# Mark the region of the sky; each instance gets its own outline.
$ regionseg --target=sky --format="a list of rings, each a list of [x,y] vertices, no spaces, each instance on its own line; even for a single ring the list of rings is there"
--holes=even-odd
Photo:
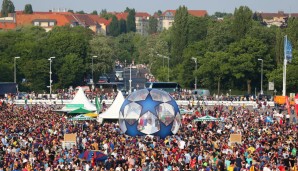
[[[57,10],[58,8],[63,9],[71,9],[75,11],[79,11],[82,10],[89,13],[94,10],[101,11],[101,9],[106,9],[110,12],[115,11],[119,12],[124,11],[126,7],[133,8],[138,12],[147,12],[152,15],[155,11],[160,10],[164,11],[170,9],[177,9],[181,5],[185,5],[191,10],[207,10],[208,14],[211,15],[215,12],[222,12],[233,13],[234,9],[242,5],[248,6],[252,11],[263,12],[274,12],[283,11],[289,13],[298,13],[298,0],[12,0],[15,6],[15,10],[23,10],[26,3],[27,4],[31,4],[33,8],[33,11],[48,11],[53,9]]]

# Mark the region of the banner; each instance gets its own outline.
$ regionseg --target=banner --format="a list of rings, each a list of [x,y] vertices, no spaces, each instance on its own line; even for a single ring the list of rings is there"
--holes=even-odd
[[[286,108],[288,112],[288,114],[291,114],[290,109],[290,105],[289,98],[290,97],[286,96]]]
[[[284,49],[285,57],[288,62],[291,62],[292,58],[292,47],[291,43],[287,38],[287,36],[285,36],[284,43]]]
[[[274,82],[269,82],[268,86],[268,90],[271,91],[275,90],[274,89]]]
[[[295,97],[295,104],[296,114],[298,117],[298,92]]]
[[[84,106],[84,104],[66,104],[66,108],[83,108]]]
[[[101,102],[99,102],[98,98],[96,95],[95,103],[97,111],[97,114],[99,114],[101,110]]]

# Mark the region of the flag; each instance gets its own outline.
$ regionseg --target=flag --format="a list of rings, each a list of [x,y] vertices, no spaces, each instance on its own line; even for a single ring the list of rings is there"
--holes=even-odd
[[[97,114],[99,114],[101,110],[101,102],[99,102],[98,98],[96,95],[95,103],[97,111]]]
[[[268,116],[267,115],[265,122],[273,123],[273,118]]]
[[[284,49],[285,57],[288,62],[291,62],[292,58],[292,47],[291,43],[287,38],[287,36],[284,40]]]
[[[296,114],[298,117],[298,92],[295,97],[295,104]]]

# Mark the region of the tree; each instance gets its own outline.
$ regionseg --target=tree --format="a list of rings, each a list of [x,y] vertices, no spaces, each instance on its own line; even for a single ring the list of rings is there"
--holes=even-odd
[[[97,10],[95,10],[90,13],[93,15],[98,15],[98,14]]]
[[[238,10],[237,7],[234,12],[234,18],[233,25],[233,29],[232,29],[235,35],[237,40],[241,39],[241,38],[245,37],[246,33],[249,31],[252,26],[252,11],[248,8],[250,7],[244,6],[240,6]]]
[[[1,61],[0,62],[0,74],[1,72],[0,82],[6,82],[10,81],[13,82],[13,64],[5,63]]]
[[[207,76],[208,74],[210,81],[211,82],[217,83],[217,92],[218,96],[220,94],[221,86],[221,81],[226,77],[227,77],[230,71],[231,66],[229,64],[229,54],[225,52],[207,52],[204,58],[202,58],[202,64],[199,68],[196,74],[197,74],[199,78],[206,78],[206,74]],[[213,86],[215,85],[211,85],[209,86]]]
[[[76,11],[76,14],[87,14],[82,10],[78,11]]]
[[[24,13],[27,14],[32,14],[33,13],[33,9],[31,4],[26,4],[24,9]]]
[[[59,81],[58,83],[59,87],[64,88],[66,88],[70,86],[76,86],[81,85],[81,84],[83,81],[83,76],[85,68],[83,63],[83,59],[74,54],[68,54],[70,55],[66,55],[63,59],[63,63],[61,67],[60,69],[59,67],[58,74]]]
[[[73,13],[74,13],[74,11],[70,9],[69,8],[68,12]]]
[[[120,34],[125,33],[127,32],[126,28],[127,30],[126,21],[124,19],[120,19],[119,21],[120,33]]]
[[[114,16],[113,15],[112,20],[109,26],[109,35],[116,37],[117,36],[120,34],[120,29],[118,20],[116,16]]]
[[[217,19],[218,18],[227,18],[233,16],[233,14],[224,12],[215,12],[214,15],[210,16]]]
[[[232,23],[231,19],[225,19],[224,21],[220,22],[213,22],[209,24],[206,41],[208,45],[206,48],[211,52],[224,51],[226,51],[230,43],[234,42],[235,40],[235,39],[232,32]]]
[[[190,14],[188,18],[189,30],[188,42],[191,43],[196,41],[205,39],[207,35],[208,27],[208,23],[209,19],[206,17],[196,17],[191,15]]]
[[[136,32],[136,28],[135,17],[135,9],[129,9],[126,23],[127,28],[127,32]]]
[[[277,30],[276,28],[275,39],[275,58],[276,56],[275,60],[277,65],[283,65],[284,54],[282,53],[284,53],[283,50],[284,43],[283,39],[283,35],[280,28],[278,28]]]
[[[172,28],[171,43],[172,41],[172,51],[171,55],[172,59],[171,60],[172,64],[177,64],[182,62],[183,60],[182,56],[183,50],[187,47],[188,43],[189,24],[188,23],[188,12],[187,7],[183,6],[180,6],[176,12],[173,25]]]
[[[115,52],[114,42],[110,39],[112,38],[100,35],[95,37],[90,41],[91,54],[94,55],[99,56],[96,58],[94,58],[94,79],[96,83],[98,76],[104,73],[109,73],[113,68],[112,69],[115,58],[114,58],[116,50]],[[91,60],[89,60],[88,65],[89,63],[88,68],[90,72],[91,66]]]
[[[265,44],[261,41],[257,39],[249,37],[244,38],[246,39],[241,39],[240,41],[230,44],[229,48],[229,52],[231,56],[229,60],[230,65],[233,66],[231,69],[233,77],[234,77],[238,80],[242,81],[246,81],[247,85],[247,91],[249,95],[251,92],[251,83],[256,84],[259,79],[258,75],[261,71],[261,63],[257,61],[259,60],[257,59],[263,59],[264,65],[264,75],[266,75],[267,67],[272,65],[273,59],[274,58],[270,57],[268,48],[266,44]],[[266,80],[266,77],[263,79]],[[254,82],[251,81],[254,80]]]
[[[252,19],[255,21],[257,21],[262,22],[263,20],[262,16],[260,16],[262,15],[256,12],[254,12],[253,15]]]
[[[108,13],[106,9],[102,9],[99,15],[101,16],[99,17],[106,18],[104,19],[108,20],[113,17],[113,14],[109,13]]]
[[[30,89],[30,90],[34,90],[36,92],[42,92],[46,90],[48,90],[47,85],[49,85],[49,61],[46,59],[41,59],[37,60],[27,60],[23,65],[21,70],[25,77],[27,81],[28,82],[22,83],[22,87],[23,86]],[[36,67],[31,67],[34,66]]]
[[[149,20],[149,24],[148,33],[151,34],[157,33],[158,21],[155,17],[150,17]]]
[[[1,13],[1,17],[7,17],[9,13],[13,13],[15,12],[15,8],[13,2],[10,0],[3,0],[2,5]]]

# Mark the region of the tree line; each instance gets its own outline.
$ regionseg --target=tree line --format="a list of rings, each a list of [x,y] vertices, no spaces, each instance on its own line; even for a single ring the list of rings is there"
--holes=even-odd
[[[297,92],[298,78],[297,42],[298,38],[298,19],[291,17],[287,20],[287,27],[281,28],[273,26],[267,28],[258,16],[245,6],[237,7],[233,14],[223,13],[218,12],[211,16],[201,17],[196,17],[189,15],[185,6],[181,6],[177,9],[173,25],[170,29],[158,33],[153,26],[149,36],[142,36],[135,32],[135,26],[128,27],[129,18],[121,28],[121,19],[116,26],[117,34],[107,36],[95,35],[87,28],[66,26],[62,27],[56,27],[51,31],[47,32],[39,27],[25,27],[9,31],[0,31],[0,81],[13,81],[13,70],[14,62],[13,57],[20,56],[21,58],[16,60],[17,64],[17,80],[22,90],[46,91],[49,83],[49,57],[55,56],[52,65],[54,88],[66,88],[84,84],[84,80],[90,77],[92,56],[99,56],[94,61],[94,77],[96,82],[99,75],[112,71],[115,59],[128,64],[133,61],[137,63],[147,64],[152,74],[160,81],[168,81],[168,68],[171,81],[176,81],[185,88],[194,88],[196,76],[198,80],[198,87],[211,89],[220,94],[225,90],[234,89],[241,90],[250,93],[256,88],[260,91],[261,62],[257,59],[262,59],[264,63],[264,90],[267,90],[269,80],[275,83],[275,89],[280,93],[282,89],[282,75],[284,36],[287,35],[293,46],[293,59],[287,69],[287,92]],[[159,57],[158,53],[169,58],[169,69],[167,63],[167,59]],[[135,11],[129,8],[132,17]],[[197,58],[197,70],[195,63],[193,58]],[[112,16],[111,30],[114,17]],[[223,20],[217,20],[219,16]]]

